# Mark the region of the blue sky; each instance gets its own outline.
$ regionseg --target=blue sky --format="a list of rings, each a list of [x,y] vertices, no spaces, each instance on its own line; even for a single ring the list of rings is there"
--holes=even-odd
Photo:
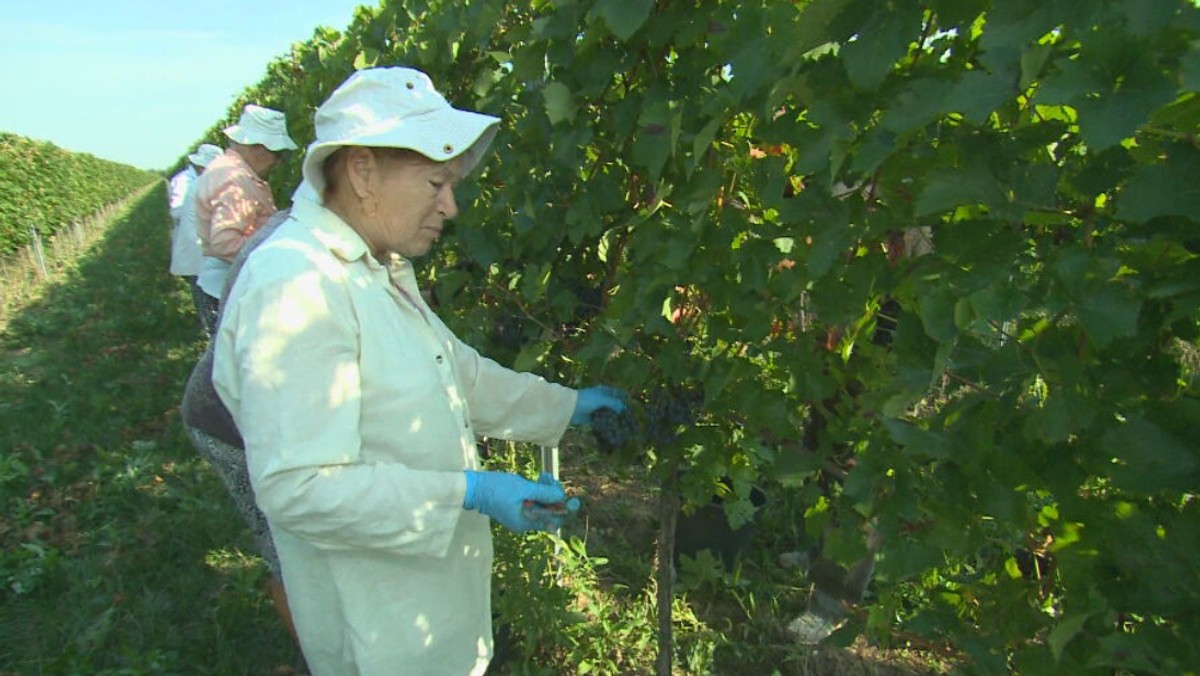
[[[271,60],[288,52],[292,43],[307,40],[318,25],[342,29],[349,25],[358,4],[377,5],[379,0],[89,0],[0,0],[0,130],[54,143],[59,146],[148,169],[166,169],[225,113],[238,93],[261,78]]]

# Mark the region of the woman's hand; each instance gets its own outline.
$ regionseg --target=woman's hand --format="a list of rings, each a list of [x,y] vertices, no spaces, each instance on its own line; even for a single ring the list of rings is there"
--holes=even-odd
[[[520,533],[532,530],[554,531],[561,526],[566,514],[556,514],[543,506],[566,505],[567,501],[562,485],[544,472],[536,483],[514,474],[498,472],[466,470],[467,482],[464,509],[477,511],[488,516],[514,532]],[[544,507],[540,509],[529,509],[525,503]]]
[[[570,421],[571,425],[577,426],[590,424],[591,415],[598,409],[607,408],[619,413],[625,410],[626,406],[625,401],[627,395],[624,391],[618,388],[607,386],[596,386],[587,388],[578,391],[576,404]]]

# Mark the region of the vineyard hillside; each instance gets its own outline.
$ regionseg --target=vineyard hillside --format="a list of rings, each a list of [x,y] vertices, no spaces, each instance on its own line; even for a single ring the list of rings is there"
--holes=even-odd
[[[66,151],[51,143],[0,132],[0,255],[9,254],[30,243],[34,232],[46,239],[61,229],[94,214],[102,208],[130,195],[133,191],[159,178],[156,174],[84,153]]]

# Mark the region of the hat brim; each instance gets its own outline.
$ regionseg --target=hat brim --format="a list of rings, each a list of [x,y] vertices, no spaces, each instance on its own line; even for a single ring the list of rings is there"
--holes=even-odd
[[[202,143],[195,150],[186,157],[190,163],[198,167],[205,167],[218,157],[224,153],[224,149],[219,146],[209,143]]]
[[[323,169],[324,161],[339,148],[346,146],[400,148],[414,151],[436,162],[447,162],[459,157],[463,158],[461,175],[465,177],[473,171],[489,148],[496,134],[499,117],[448,107],[416,116],[392,118],[370,133],[357,135],[353,138],[314,142],[308,147],[302,169],[303,177],[319,195],[323,195],[326,183]]]
[[[273,152],[279,152],[298,149],[299,147],[290,137],[284,134],[269,134],[257,133],[238,124],[234,124],[224,130],[224,134],[233,141],[246,145],[262,145]]]

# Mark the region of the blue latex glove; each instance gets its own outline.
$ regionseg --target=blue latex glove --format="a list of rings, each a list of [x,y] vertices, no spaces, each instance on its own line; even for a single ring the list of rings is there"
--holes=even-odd
[[[576,404],[570,421],[570,425],[589,425],[592,413],[601,408],[609,408],[619,413],[626,409],[625,399],[626,393],[618,388],[607,386],[595,386],[587,388],[578,391]]]
[[[558,530],[564,525],[565,521],[576,516],[582,505],[582,501],[577,497],[570,497],[565,502],[549,503],[526,500],[523,504],[523,514],[526,518],[535,523],[540,530]],[[544,472],[539,475],[537,484],[562,488],[562,484],[555,480],[551,473]]]
[[[526,501],[548,505],[566,502],[566,497],[562,486],[548,474],[542,475],[550,480],[545,483],[541,477],[537,483],[511,473],[466,470],[466,492],[463,505],[464,509],[477,511],[488,516],[507,528],[518,533],[534,530],[553,530],[562,524],[560,519],[556,524],[555,519],[532,510],[525,510]]]

